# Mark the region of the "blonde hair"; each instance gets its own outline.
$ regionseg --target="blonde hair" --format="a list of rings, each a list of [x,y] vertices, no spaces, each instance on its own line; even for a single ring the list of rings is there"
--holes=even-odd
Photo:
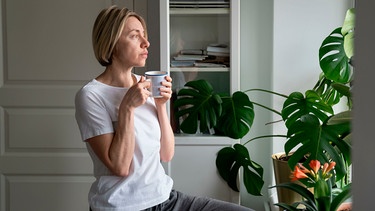
[[[127,19],[130,17],[136,17],[141,23],[145,31],[145,36],[147,40],[147,33],[146,24],[144,20],[141,16],[130,10],[126,8],[119,8],[116,6],[112,6],[102,10],[97,17],[95,21],[92,33],[92,41],[94,52],[96,58],[102,66],[109,66],[112,62],[112,56],[114,48],[119,39]]]

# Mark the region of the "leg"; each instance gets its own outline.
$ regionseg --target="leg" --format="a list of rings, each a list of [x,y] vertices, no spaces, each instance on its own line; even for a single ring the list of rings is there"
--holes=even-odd
[[[241,206],[237,204],[227,202],[209,198],[205,197],[200,197],[192,196],[176,191],[171,191],[171,195],[169,200],[162,204],[162,210],[167,211],[210,211],[250,211],[252,209]]]

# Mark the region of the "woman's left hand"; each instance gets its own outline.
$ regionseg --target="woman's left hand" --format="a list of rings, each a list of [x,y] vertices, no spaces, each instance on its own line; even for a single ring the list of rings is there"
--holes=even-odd
[[[162,97],[160,98],[156,98],[154,99],[156,104],[165,104],[172,96],[172,78],[170,76],[166,76],[165,78],[166,80],[162,82],[163,87],[160,88],[160,92]]]

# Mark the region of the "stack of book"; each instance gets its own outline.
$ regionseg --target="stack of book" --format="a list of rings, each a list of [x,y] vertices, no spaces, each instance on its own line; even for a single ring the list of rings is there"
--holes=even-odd
[[[199,49],[184,49],[180,51],[178,55],[174,56],[171,60],[171,67],[229,67],[230,61],[230,50],[228,45],[222,44],[209,44],[205,50]]]
[[[228,45],[224,44],[209,44],[206,49],[206,53],[209,57],[210,58],[209,60],[207,59],[204,61],[207,62],[222,65],[226,67],[229,67],[230,65],[230,49]]]
[[[209,55],[206,55],[204,50],[196,49],[189,49],[185,50],[181,50],[179,54],[176,57],[175,55],[171,61],[171,67],[194,67],[196,62],[205,60],[208,56]]]
[[[229,57],[230,55],[230,50],[228,45],[224,44],[210,44],[209,46],[208,44],[206,51],[208,56],[209,55],[214,56]]]

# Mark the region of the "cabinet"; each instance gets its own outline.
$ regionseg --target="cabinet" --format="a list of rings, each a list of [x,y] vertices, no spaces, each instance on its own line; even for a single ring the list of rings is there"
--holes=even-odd
[[[159,6],[160,14],[160,66],[162,70],[167,70],[173,79],[173,90],[176,94],[189,80],[204,79],[209,81],[217,92],[233,93],[239,89],[239,64],[240,41],[239,34],[239,22],[240,0],[194,1],[160,0]],[[174,180],[176,189],[190,194],[211,197],[232,202],[239,203],[239,193],[232,191],[228,186],[225,181],[221,179],[217,172],[215,162],[217,152],[222,148],[234,144],[235,140],[225,137],[213,136],[204,134],[188,135],[179,133],[178,129],[175,129],[176,145],[176,151],[174,159],[164,167]],[[181,55],[190,50],[201,50],[201,54],[210,56],[203,61],[196,59],[192,61],[179,60]],[[229,51],[224,54],[216,57],[209,50],[208,46]],[[208,2],[212,5],[202,5],[201,2]],[[191,5],[182,5],[183,2],[189,2]],[[173,116],[173,106],[171,106],[171,116]],[[209,58],[211,63],[207,64]],[[176,126],[172,120],[172,125]]]
[[[171,2],[186,2],[184,1],[176,1],[160,0],[160,40],[161,68],[169,71],[173,79],[173,87],[174,91],[178,91],[187,81],[197,79],[205,79],[211,82],[217,91],[233,92],[239,89],[239,35],[239,0],[233,0],[229,1],[219,0],[216,2],[228,2],[228,7],[214,8],[200,7],[199,1],[188,1],[191,2],[198,2],[193,5],[184,7],[174,6],[169,6]],[[225,67],[214,67],[184,66],[176,64],[174,58],[184,50],[207,50],[208,45],[223,44],[228,45],[229,51],[229,58],[220,57],[220,59],[229,60]],[[216,1],[207,1],[211,3]],[[199,60],[197,63],[202,64]]]

